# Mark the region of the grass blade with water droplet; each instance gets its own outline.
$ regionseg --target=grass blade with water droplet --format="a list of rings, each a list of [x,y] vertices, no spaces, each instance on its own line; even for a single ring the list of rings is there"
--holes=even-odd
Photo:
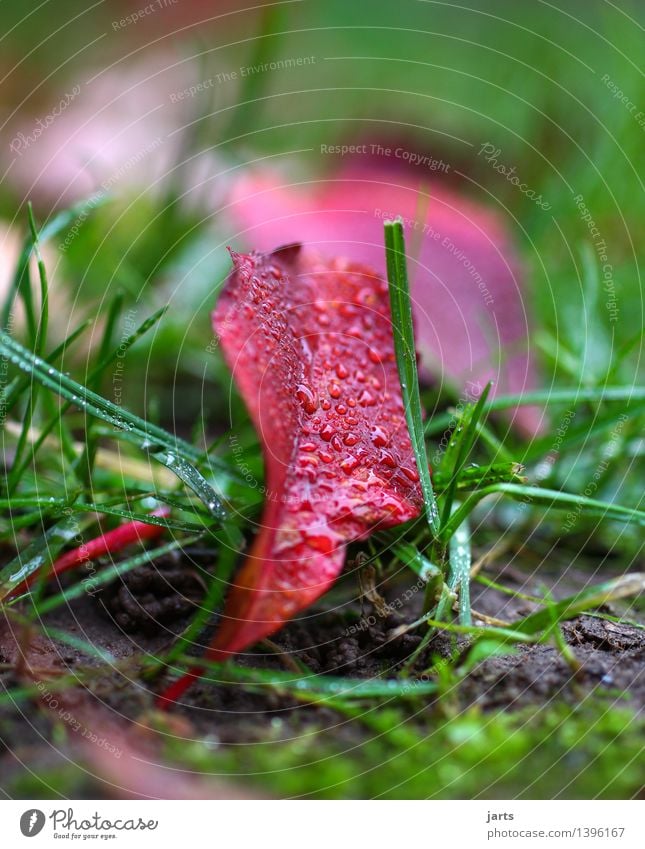
[[[147,422],[75,381],[26,349],[4,331],[0,331],[0,352],[9,358],[16,365],[44,386],[87,413],[105,421],[113,426],[116,431],[122,431],[137,436],[145,447],[163,448],[163,452],[151,450],[152,455],[169,468],[199,496],[213,516],[222,519],[226,516],[226,511],[219,498],[200,472],[194,467],[188,458],[193,460],[202,458],[200,452],[188,443],[170,434],[162,428]],[[169,456],[177,462],[168,462]]]
[[[456,530],[449,541],[449,554],[450,572],[448,580],[448,585],[451,590],[458,592],[459,606],[459,624],[466,626],[471,625],[470,590],[471,548],[469,523],[466,519]]]
[[[0,600],[6,597],[9,592],[39,569],[51,564],[65,545],[75,539],[79,533],[80,526],[79,519],[74,516],[68,516],[50,528],[40,537],[34,540],[10,562],[0,570]]]

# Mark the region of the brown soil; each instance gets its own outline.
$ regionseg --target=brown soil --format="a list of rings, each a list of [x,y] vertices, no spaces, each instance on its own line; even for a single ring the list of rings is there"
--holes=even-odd
[[[137,673],[140,653],[156,653],[168,647],[185,624],[203,585],[196,566],[187,578],[172,560],[158,565],[152,580],[149,567],[95,597],[88,596],[53,612],[45,622],[111,652],[117,662],[111,666],[68,645],[54,644],[52,661],[57,674],[84,671],[85,697],[124,727],[148,713],[162,681],[144,683]],[[575,660],[566,657],[552,642],[519,646],[514,654],[490,658],[476,666],[451,695],[460,708],[474,703],[486,710],[540,705],[552,699],[576,703],[596,692],[638,711],[645,709],[645,630],[584,614],[561,628]],[[417,593],[394,614],[378,615],[377,608],[367,600],[333,603],[344,596],[342,586],[306,616],[284,628],[269,645],[239,659],[244,665],[285,670],[300,662],[316,673],[365,678],[394,676],[419,643],[421,637],[415,632],[392,638],[393,631],[418,616],[422,593]],[[339,719],[330,709],[305,705],[272,692],[256,693],[237,685],[199,682],[190,689],[183,706],[174,708],[174,716],[187,718],[198,735],[215,735],[220,743],[239,743],[263,739],[273,718],[285,719],[290,735],[312,723],[327,728]],[[18,710],[0,707],[0,773],[9,775],[19,768],[19,759],[31,764],[51,758],[52,716],[36,702],[25,702]],[[533,611],[535,604],[474,584],[472,606],[478,613],[508,621]],[[446,657],[465,659],[469,648],[465,639],[438,635],[416,661],[413,672],[420,673]],[[523,574],[508,570],[491,578],[525,593],[539,592]],[[568,572],[566,581],[552,580],[552,593],[559,598],[588,583],[586,575]],[[7,665],[0,673],[0,683],[16,684],[15,658],[0,644],[0,662]],[[393,605],[407,587],[389,586],[387,601]],[[345,575],[340,584],[355,590],[355,579]],[[541,586],[548,582],[540,575]]]

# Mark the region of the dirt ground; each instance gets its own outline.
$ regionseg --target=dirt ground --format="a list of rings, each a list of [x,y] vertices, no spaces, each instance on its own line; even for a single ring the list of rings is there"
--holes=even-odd
[[[45,618],[44,625],[61,629],[111,653],[116,660],[112,666],[73,647],[37,640],[30,650],[31,681],[37,681],[39,667],[44,681],[63,674],[79,674],[85,683],[81,689],[85,714],[95,706],[118,728],[126,729],[152,709],[155,690],[161,689],[162,681],[143,682],[137,670],[140,656],[165,650],[187,621],[191,606],[204,592],[197,571],[186,576],[174,559],[156,565],[156,577],[148,566],[130,575],[124,584],[108,588],[96,597],[85,596],[68,607],[61,607]],[[577,704],[593,693],[602,693],[639,713],[645,710],[645,630],[585,614],[562,625],[562,633],[574,656],[567,658],[553,642],[520,645],[514,653],[490,658],[476,665],[450,694],[458,710],[475,704],[487,711],[543,705],[552,699]],[[395,629],[414,620],[420,611],[421,593],[415,593],[398,612],[388,614],[364,599],[333,605],[338,593],[325,598],[307,616],[283,629],[272,642],[239,660],[244,665],[290,671],[300,661],[313,672],[362,678],[394,677],[422,639],[418,632],[391,638]],[[304,704],[274,692],[254,693],[240,685],[199,682],[190,689],[183,705],[172,710],[178,721],[186,720],[196,736],[216,735],[219,744],[230,745],[262,740],[276,717],[294,734],[313,724],[331,727],[338,718],[329,708]],[[53,759],[56,746],[55,716],[40,700],[28,700],[16,708],[0,707],[0,773],[8,778],[29,763],[32,769]],[[537,610],[535,604],[474,583],[472,609],[488,617],[509,621]],[[437,635],[417,659],[411,672],[417,675],[449,657],[457,666],[469,648],[465,637]],[[16,669],[15,626],[5,623],[0,642],[1,681],[8,687],[27,683],[24,670]],[[498,568],[486,576],[528,595],[539,591],[530,578],[513,568]],[[554,597],[563,597],[589,581],[583,572],[552,580]],[[394,582],[386,594],[388,603],[405,591],[405,582]],[[431,696],[424,709],[425,720],[434,703]],[[549,582],[540,574],[540,588]]]

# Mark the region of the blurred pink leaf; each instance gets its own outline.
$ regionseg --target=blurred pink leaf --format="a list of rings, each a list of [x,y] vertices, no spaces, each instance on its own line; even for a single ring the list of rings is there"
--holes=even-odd
[[[235,183],[227,211],[235,228],[229,237],[246,241],[260,250],[269,250],[277,244],[298,240],[324,256],[345,256],[373,267],[380,274],[384,275],[383,220],[399,215],[403,217],[410,254],[409,263],[422,379],[449,380],[462,395],[470,382],[481,386],[492,378],[496,393],[521,393],[536,387],[536,372],[530,356],[529,323],[519,266],[509,229],[499,215],[443,187],[423,184],[409,171],[350,168],[327,180],[292,183],[268,172],[247,172]],[[541,412],[524,406],[513,411],[513,422],[531,434],[539,428]],[[427,206],[426,220],[416,220],[417,208]],[[414,245],[421,246],[415,257]]]

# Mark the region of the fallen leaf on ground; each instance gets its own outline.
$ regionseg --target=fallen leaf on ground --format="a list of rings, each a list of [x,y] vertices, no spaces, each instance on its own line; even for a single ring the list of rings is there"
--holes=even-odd
[[[292,245],[271,254],[232,255],[235,267],[219,299],[213,320],[225,357],[262,442],[265,461],[266,501],[261,523],[252,548],[229,593],[220,628],[206,656],[212,660],[224,660],[274,632],[329,589],[343,567],[347,543],[364,538],[375,530],[394,526],[418,516],[423,502],[413,451],[407,429],[393,344],[387,283],[367,267],[341,259],[325,261]],[[175,700],[199,673],[197,668],[162,694],[160,703]]]

